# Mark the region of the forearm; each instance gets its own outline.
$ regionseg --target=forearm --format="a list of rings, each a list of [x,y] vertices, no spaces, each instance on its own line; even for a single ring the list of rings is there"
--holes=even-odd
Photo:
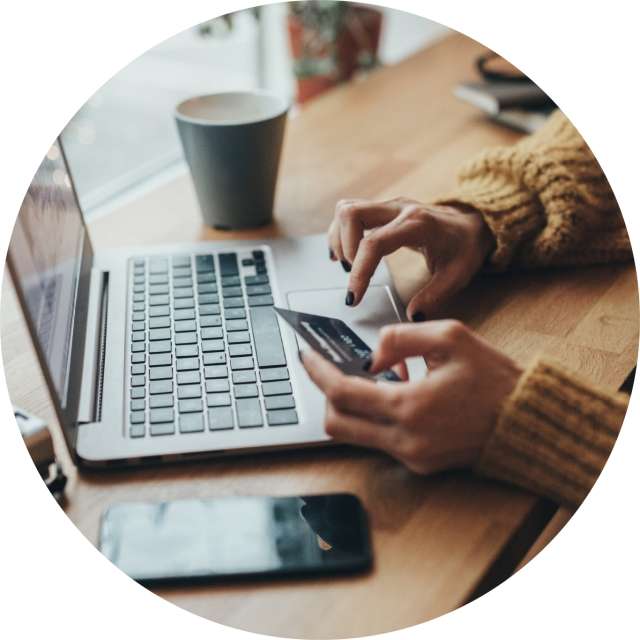
[[[626,395],[605,392],[587,384],[545,359],[539,359],[523,374],[518,384],[503,406],[495,428],[476,466],[476,472],[516,484],[573,508],[580,504],[597,479],[611,451],[625,415],[628,399]]]

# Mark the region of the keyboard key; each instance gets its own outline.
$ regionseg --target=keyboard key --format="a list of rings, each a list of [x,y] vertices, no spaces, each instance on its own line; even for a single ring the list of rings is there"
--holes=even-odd
[[[188,357],[198,357],[198,348],[197,344],[191,344],[189,345],[180,345],[176,346],[175,350],[175,354],[177,358]]]
[[[136,388],[132,388],[130,391],[130,396],[133,400],[134,399],[144,398],[145,396],[146,391],[144,387],[138,387]]]
[[[145,310],[145,306],[144,302],[137,302],[132,305],[132,308],[134,312],[144,312]]]
[[[252,383],[256,382],[256,376],[254,370],[241,370],[232,372],[232,379],[235,384],[241,384]]]
[[[202,316],[199,321],[201,327],[217,327],[222,325],[222,320],[220,316]]]
[[[207,352],[224,351],[225,345],[223,340],[202,340],[201,344],[201,348],[203,353]]]
[[[168,284],[158,284],[154,285],[149,285],[149,295],[163,295],[169,293],[169,288]]]
[[[174,290],[186,288],[193,288],[193,281],[191,277],[188,277],[174,277],[173,282]]]
[[[283,410],[267,411],[267,421],[270,426],[275,426],[297,424],[298,420],[297,412],[291,408],[287,410]]]
[[[149,383],[149,392],[151,395],[160,394],[169,394],[173,392],[173,380],[160,380],[158,381],[153,381]]]
[[[253,266],[254,264],[254,260],[251,258],[243,258],[241,262],[242,266]]]
[[[253,250],[252,253],[254,260],[259,261],[264,261],[265,258],[263,250]]]
[[[252,357],[238,357],[236,358],[230,358],[230,361],[232,370],[253,369],[254,366]]]
[[[149,278],[149,284],[152,285],[167,284],[168,282],[168,275],[166,274],[156,274],[154,275],[150,275]]]
[[[209,410],[208,414],[209,422],[209,430],[226,430],[234,428],[234,419],[231,407],[218,407]]]
[[[229,298],[224,299],[224,306],[225,310],[229,309],[244,308],[244,299],[239,297]]]
[[[159,395],[150,396],[149,405],[151,409],[172,407],[174,403],[174,398],[172,394],[163,394]]]
[[[224,282],[223,284],[223,296],[226,300],[226,298],[241,297],[243,296],[243,292],[241,287],[225,287]]]
[[[270,285],[266,284],[264,285],[257,285],[247,286],[246,290],[247,296],[270,295],[271,291]]]
[[[238,399],[235,404],[237,413],[239,427],[244,428],[259,427],[263,425],[262,413],[261,411],[260,402],[256,399]]]
[[[173,294],[173,299],[188,298],[193,298],[194,294],[192,287],[186,287],[182,288],[175,288]]]
[[[200,316],[205,316],[212,315],[216,316],[220,314],[220,306],[216,304],[205,304],[199,306],[198,310]],[[225,305],[226,307],[226,302]]]
[[[177,358],[176,365],[177,371],[182,371],[199,370],[200,366],[199,360],[196,356],[195,358]]]
[[[200,384],[200,371],[182,371],[177,373],[177,384],[181,385],[184,384]]]
[[[266,265],[257,263],[255,268],[256,274],[261,275],[265,275],[267,272]]]
[[[203,354],[203,365],[217,365],[226,363],[226,352],[209,352]]]
[[[144,363],[146,358],[145,353],[141,352],[142,353],[132,353],[131,356],[131,363],[134,364]]]
[[[191,278],[191,269],[189,265],[183,266],[174,266],[172,273],[174,279],[187,278]]]
[[[138,294],[133,294],[132,298],[134,303],[144,303],[144,301],[145,297],[143,293],[136,293]]]
[[[145,316],[144,312],[135,312],[133,313],[132,314],[132,321],[143,321],[145,320]]]
[[[262,296],[249,296],[248,301],[249,307],[256,307],[271,306],[274,304],[273,299],[271,295],[264,295]]]
[[[179,413],[185,413],[202,412],[203,409],[202,400],[198,398],[191,398],[193,399],[179,400],[178,407]]]
[[[161,366],[150,368],[149,372],[149,376],[150,380],[164,380],[173,378],[173,370],[171,366]]]
[[[175,269],[175,267],[185,267],[183,266],[191,267],[191,257],[188,255],[176,255],[178,256],[173,256],[172,261],[172,265]]]
[[[138,284],[134,286],[133,289],[134,294],[144,294],[145,292],[145,288],[144,284]]]
[[[168,270],[168,260],[165,258],[149,258],[149,274],[166,273]]]
[[[251,398],[258,397],[258,390],[257,385],[253,384],[243,384],[239,385],[234,385],[234,396],[236,399],[241,398]]]
[[[145,412],[143,411],[132,411],[130,414],[130,423],[133,424],[140,424],[145,422]]]
[[[215,277],[214,273],[198,273],[196,279],[198,283],[198,284],[209,283],[214,283],[215,281]]]
[[[201,329],[201,339],[205,340],[212,339],[219,339],[223,338],[223,332],[221,327],[209,327]]]
[[[150,330],[149,335],[149,341],[164,340],[169,340],[171,337],[171,332],[169,328],[159,328]]]
[[[154,307],[149,309],[149,314],[150,318],[168,316],[170,315],[170,311],[169,306],[163,306]]]
[[[194,301],[193,297],[189,297],[191,298],[175,299],[173,305],[175,309],[190,309],[194,308]]]
[[[198,301],[200,305],[211,304],[219,304],[219,295],[210,293],[212,294],[199,295]]]
[[[214,365],[212,366],[206,366],[204,370],[204,374],[205,378],[209,379],[214,378],[228,378],[228,371],[226,365]]]
[[[180,400],[185,399],[196,398],[200,398],[202,394],[200,385],[184,385],[178,387],[178,397]]]
[[[180,433],[191,433],[204,431],[204,422],[202,414],[194,413],[188,413],[180,416],[179,422]]]
[[[280,367],[286,365],[286,359],[282,343],[278,322],[273,308],[269,307],[253,307],[250,311],[253,335],[255,345],[257,361],[260,368],[267,367]]]
[[[269,278],[265,275],[258,275],[254,276],[249,276],[245,278],[245,285],[250,286],[254,285],[267,284],[269,283]]]
[[[169,295],[150,295],[148,301],[149,306],[160,306],[169,304]]]
[[[248,330],[248,324],[246,320],[228,320],[225,325],[227,332],[241,331]]]
[[[292,395],[283,395],[279,396],[271,396],[265,398],[265,407],[267,410],[290,409],[295,407],[295,403],[294,399]]]
[[[173,421],[174,417],[174,412],[172,408],[163,408],[161,409],[151,409],[149,413],[149,422],[152,424],[156,423],[169,422]]]
[[[140,342],[145,340],[146,336],[146,332],[144,331],[133,331],[132,334],[132,341],[135,342]]]
[[[168,339],[164,341],[154,341],[149,344],[149,353],[153,354],[158,353],[164,353],[171,352],[171,343]]]
[[[227,339],[229,344],[249,343],[250,341],[249,331],[245,331],[243,332],[234,332],[229,335]]]
[[[239,276],[226,276],[221,278],[221,284],[223,288],[230,287],[236,287],[240,285],[241,281]]]
[[[164,317],[154,317],[150,318],[149,325],[150,329],[157,329],[166,328],[170,327],[170,323],[171,321],[169,315]]]
[[[207,294],[217,294],[217,285],[214,283],[199,283],[198,286],[198,293],[201,297]]]
[[[260,370],[260,380],[263,382],[267,382],[285,380],[289,380],[289,373],[287,367],[279,367],[275,368],[265,369]]]
[[[134,375],[141,375],[145,373],[146,369],[146,368],[144,364],[135,364],[131,366],[131,374]]]
[[[144,437],[145,433],[145,426],[143,422],[138,424],[132,424],[130,427],[130,437],[135,438],[140,437]]]
[[[205,388],[207,393],[220,393],[229,392],[229,383],[227,379],[213,379],[211,380],[206,380],[205,384]]]
[[[171,353],[160,353],[156,354],[151,354],[149,357],[149,367],[168,366],[172,364],[172,357]]]
[[[239,308],[233,309],[235,308],[227,309],[225,307],[224,317],[225,315],[225,320],[246,319],[246,313],[244,308]]]
[[[176,309],[174,312],[174,321],[186,320],[190,320],[195,319],[195,309],[191,308],[192,309]]]
[[[238,267],[237,254],[233,253],[221,253],[218,257],[220,269],[220,273],[222,277],[229,276],[233,276],[238,274]]]
[[[231,344],[229,347],[229,353],[230,357],[247,356],[252,355],[252,349],[250,344]]]
[[[146,348],[146,344],[143,342],[139,342],[135,343],[132,343],[131,348],[132,353],[137,353],[144,352]]]
[[[207,403],[208,407],[212,407],[227,406],[231,405],[231,398],[229,393],[214,393],[212,394],[207,394]]]
[[[145,385],[146,380],[144,375],[133,375],[135,376],[131,376],[131,387],[140,387]]]
[[[175,345],[197,344],[197,334],[194,332],[186,332],[184,333],[180,333],[175,335]]]
[[[133,322],[132,323],[132,331],[135,332],[141,331],[144,332],[145,328],[145,322],[143,321],[135,321]]]
[[[174,325],[174,329],[176,333],[180,332],[195,331],[196,329],[196,325],[195,320],[179,320],[181,321],[176,321]]]
[[[195,265],[197,273],[203,272],[214,271],[214,263],[212,255],[195,255]]]
[[[267,396],[284,395],[288,395],[292,394],[292,390],[290,382],[286,381],[279,381],[275,382],[270,382],[262,383],[262,393],[265,397]]]
[[[166,422],[164,423],[155,423],[150,425],[150,434],[153,436],[170,435],[174,433],[175,427],[173,422]]]

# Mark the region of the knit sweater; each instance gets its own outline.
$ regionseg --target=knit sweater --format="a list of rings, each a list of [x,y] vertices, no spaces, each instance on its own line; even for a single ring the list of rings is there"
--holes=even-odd
[[[471,207],[482,214],[495,239],[495,249],[489,259],[491,268],[503,270],[511,266],[534,267],[603,263],[632,260],[631,246],[619,208],[611,189],[596,159],[577,131],[560,111],[556,111],[542,129],[511,147],[489,149],[465,166],[460,174],[458,191],[439,202]],[[480,473],[520,485],[571,507],[579,505],[593,485],[608,458],[625,415],[627,396],[598,389],[574,376],[549,360],[541,358],[536,360],[522,376],[515,389],[502,406],[495,428],[475,468]]]

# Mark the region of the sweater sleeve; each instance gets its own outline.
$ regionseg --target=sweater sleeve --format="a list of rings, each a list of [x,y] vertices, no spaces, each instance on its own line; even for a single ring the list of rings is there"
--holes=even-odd
[[[539,131],[510,147],[489,149],[467,164],[459,174],[459,188],[448,197],[439,199],[439,204],[464,205],[479,211],[495,238],[495,250],[490,258],[490,266],[503,270],[511,264],[528,267],[571,265],[631,260],[632,256],[630,243],[618,205],[606,178],[593,154],[578,132],[560,111],[556,111]]]
[[[612,449],[625,415],[628,397],[621,393],[610,393],[588,385],[549,360],[539,358],[522,376],[514,391],[505,402],[495,428],[476,466],[476,471],[482,474],[516,484],[573,508],[580,504],[597,479]]]

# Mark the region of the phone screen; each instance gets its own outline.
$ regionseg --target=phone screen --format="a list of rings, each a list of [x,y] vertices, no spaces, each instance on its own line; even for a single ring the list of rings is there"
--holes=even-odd
[[[152,503],[122,503],[111,506],[103,516],[100,533],[100,551],[129,576],[142,583],[221,578],[225,577],[350,572],[367,569],[372,563],[366,515],[358,499],[349,493],[293,497],[228,497],[208,500],[194,499]]]

